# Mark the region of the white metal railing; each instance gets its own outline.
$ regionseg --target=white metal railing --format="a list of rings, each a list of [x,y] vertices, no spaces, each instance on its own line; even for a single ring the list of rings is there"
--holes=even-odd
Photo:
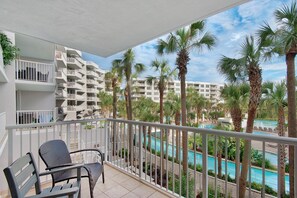
[[[94,88],[87,88],[87,92],[96,92],[98,91]]]
[[[87,83],[90,84],[96,85],[98,83],[96,81],[91,79],[87,79]]]
[[[87,97],[87,100],[90,101],[97,101],[97,97]]]
[[[77,60],[75,59],[77,58],[67,57],[67,62],[75,65],[78,66],[79,70],[80,69],[82,68],[82,64]]]
[[[55,115],[54,110],[18,110],[20,111],[16,111],[16,124],[24,124],[39,123],[43,123],[54,122],[55,120]]]
[[[59,89],[57,90],[56,91],[56,97],[61,98],[66,98],[67,96],[67,92],[65,90]]]
[[[16,71],[15,76],[16,80],[25,80],[39,82],[53,83],[54,71],[54,64],[44,63],[40,62],[30,61],[18,59],[17,61],[16,59]]]
[[[59,51],[55,51],[55,54],[56,60],[59,60],[63,62],[66,67],[67,61],[67,56],[65,52]]]
[[[44,170],[44,166],[38,157],[38,149],[41,144],[52,139],[64,139],[69,149],[100,148],[105,154],[105,161],[110,165],[127,174],[138,178],[143,182],[161,189],[177,197],[196,197],[199,193],[199,197],[239,197],[239,186],[240,158],[242,147],[241,140],[251,140],[253,149],[261,149],[263,162],[259,167],[252,163],[253,156],[249,157],[248,167],[249,171],[247,179],[247,189],[246,196],[251,197],[271,197],[280,196],[280,190],[278,185],[280,166],[277,166],[277,170],[270,170],[265,167],[266,152],[271,145],[276,146],[276,154],[283,145],[292,145],[295,149],[295,167],[297,163],[297,138],[269,136],[214,130],[198,128],[133,121],[110,119],[92,119],[90,120],[78,120],[65,122],[11,126],[6,127],[8,133],[7,156],[1,156],[0,162],[6,159],[5,165],[9,164],[17,158],[30,151],[36,155],[38,169]],[[185,133],[189,135],[189,140],[194,139],[188,149],[188,171],[183,173],[182,168],[182,137]],[[84,156],[84,161],[91,161],[92,157]],[[235,159],[229,159],[230,153],[234,153]],[[222,169],[220,173],[223,175],[219,177],[219,165]],[[295,182],[297,182],[297,171],[295,171]],[[274,193],[273,195],[269,195],[267,190]],[[256,186],[263,188],[257,189],[252,188]],[[252,182],[260,183],[255,186]],[[223,156],[221,162],[219,156]]]
[[[64,82],[67,82],[67,77],[63,70],[58,70],[56,74],[56,78],[60,78],[64,80]]]
[[[76,94],[67,94],[68,99],[72,99],[75,100],[76,98]]]
[[[82,90],[80,89],[83,89],[83,86],[75,82],[67,82],[68,89],[69,88],[78,89]]]
[[[76,106],[67,106],[67,110],[70,111],[76,111]]]
[[[89,75],[97,77],[98,75],[96,72],[92,71],[87,71],[87,75]]]

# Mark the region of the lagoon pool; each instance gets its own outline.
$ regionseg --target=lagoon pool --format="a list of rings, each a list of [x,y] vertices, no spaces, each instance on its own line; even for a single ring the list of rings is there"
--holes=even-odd
[[[275,190],[277,190],[278,185],[277,182],[277,172],[272,171],[268,170],[265,170],[265,184],[269,186]],[[262,183],[262,169],[256,167],[252,167],[251,170],[251,181],[253,182]],[[194,160],[196,157],[196,164],[202,164],[202,154],[197,152],[191,151],[192,150],[188,151],[188,162],[194,164]],[[228,160],[227,165],[227,173],[231,176],[229,177],[235,178],[236,166],[234,162]],[[160,140],[153,137],[151,139],[151,145],[152,149],[154,149],[158,151],[160,151],[161,143],[160,145]],[[215,161],[214,157],[210,156],[208,158],[208,170],[214,170],[215,165]],[[169,144],[168,149],[168,155],[172,157],[173,156],[175,156],[175,152],[176,150],[174,145],[174,150],[172,150],[172,146],[173,145]],[[289,191],[289,177],[287,174],[285,178],[286,191]],[[222,163],[222,173],[225,174],[225,160],[223,160]],[[166,150],[166,144],[163,144],[164,150],[165,152]],[[182,156],[182,149],[180,149],[180,156]]]

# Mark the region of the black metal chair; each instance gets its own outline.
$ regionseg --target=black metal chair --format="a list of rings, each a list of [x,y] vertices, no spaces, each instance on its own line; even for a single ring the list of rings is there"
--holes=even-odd
[[[100,150],[96,149],[85,149],[69,152],[67,147],[64,141],[60,140],[52,140],[47,142],[46,142],[40,146],[39,150],[39,154],[41,158],[47,166],[46,170],[51,170],[57,168],[75,165],[72,162],[70,155],[76,153],[82,152],[91,151],[97,152],[98,155],[101,159],[101,163],[97,162],[91,163],[87,163],[83,164],[83,167],[81,177],[88,177],[89,181],[90,193],[91,197],[93,198],[93,190],[97,181],[102,173],[102,180],[104,184],[104,168],[103,164],[104,160],[104,154]],[[52,174],[52,184],[53,186],[58,182],[64,181],[76,178],[77,176],[76,171],[68,171]]]
[[[14,162],[8,167],[3,170],[7,180],[11,194],[12,198],[22,198],[26,196],[26,195],[33,186],[35,186],[35,191],[36,195],[27,196],[31,198],[52,197],[58,197],[67,196],[72,198],[80,197],[80,189],[81,173],[81,169],[82,165],[78,165],[56,169],[54,170],[39,174],[32,154],[29,152],[24,156],[18,159]],[[63,185],[45,189],[41,191],[40,180],[39,176],[51,174],[56,174],[61,171],[67,171],[71,169],[75,171],[78,176],[76,181],[72,183],[68,183]]]

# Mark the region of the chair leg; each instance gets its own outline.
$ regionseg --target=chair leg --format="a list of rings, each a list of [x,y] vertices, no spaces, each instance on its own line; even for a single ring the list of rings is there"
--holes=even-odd
[[[94,198],[93,191],[93,185],[91,184],[91,180],[89,176],[89,183],[90,197],[93,198]]]
[[[103,171],[102,173],[102,178],[103,184],[105,182],[104,173]]]

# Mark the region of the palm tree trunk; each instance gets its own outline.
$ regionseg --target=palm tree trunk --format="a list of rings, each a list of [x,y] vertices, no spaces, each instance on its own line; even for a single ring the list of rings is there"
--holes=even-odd
[[[126,88],[126,104],[127,118],[128,120],[132,120],[132,109],[131,92],[131,82],[132,81],[128,80]],[[132,166],[133,162],[133,138],[134,138],[132,130],[132,125],[130,124],[128,124],[128,130],[129,148],[129,153],[130,163]]]
[[[160,151],[161,157],[160,155],[161,163],[161,173],[164,174],[165,163],[164,158],[164,130],[165,129],[161,128],[160,143],[161,143],[160,147]],[[164,90],[161,88],[159,88],[160,104],[160,124],[164,123],[163,122],[163,98],[164,92],[163,94]],[[164,175],[161,175],[161,180],[163,176]]]
[[[219,148],[218,151],[217,155],[218,159],[218,176],[221,180],[222,178],[222,155],[221,148]],[[219,141],[221,141],[220,139]]]
[[[176,130],[176,160],[179,161],[180,147],[180,131],[178,130]],[[180,112],[176,112],[175,115],[175,123],[178,127],[180,124]]]
[[[196,112],[197,116],[196,114],[197,118],[197,127],[199,123],[199,119],[201,112],[200,108],[197,108]]]
[[[296,54],[292,53],[288,53],[287,55],[286,53],[287,74],[287,82],[288,102],[288,133],[289,137],[297,137],[296,122],[296,111],[295,90],[295,65],[294,61]],[[290,197],[293,198],[294,196],[294,146],[289,146],[289,169],[290,193]]]
[[[279,158],[280,162],[280,175],[279,175],[281,179],[280,186],[281,198],[285,197],[286,193],[285,184],[285,159],[286,155],[285,146],[284,144],[279,144],[278,147],[279,151],[280,149],[280,154]],[[284,108],[282,105],[278,107],[278,135],[280,136],[284,136],[284,131],[285,117]]]
[[[242,113],[240,108],[231,108],[230,114],[231,114],[232,119],[234,127],[234,129],[236,132],[240,132],[241,130],[242,117]]]
[[[117,100],[116,85],[115,86],[116,82],[115,83],[113,79],[112,85],[113,84],[112,88],[113,86],[113,118],[116,119],[117,109]]]
[[[250,91],[250,95],[248,109],[248,115],[246,133],[252,133],[253,131],[254,121],[256,114],[257,108],[260,100],[261,94],[261,84],[262,80],[261,73],[261,69],[256,65],[249,65],[249,71]],[[239,183],[239,196],[240,198],[244,198],[245,197],[246,185],[247,175],[249,163],[250,150],[251,146],[251,141],[249,140],[245,140],[244,147],[242,166],[242,168]]]
[[[185,80],[185,73],[181,73],[180,82],[181,80],[181,106],[182,126],[186,126],[186,97]],[[188,135],[187,131],[182,131],[182,144],[183,152],[182,150],[183,156],[182,164],[183,168],[183,170],[186,174],[188,167]]]

